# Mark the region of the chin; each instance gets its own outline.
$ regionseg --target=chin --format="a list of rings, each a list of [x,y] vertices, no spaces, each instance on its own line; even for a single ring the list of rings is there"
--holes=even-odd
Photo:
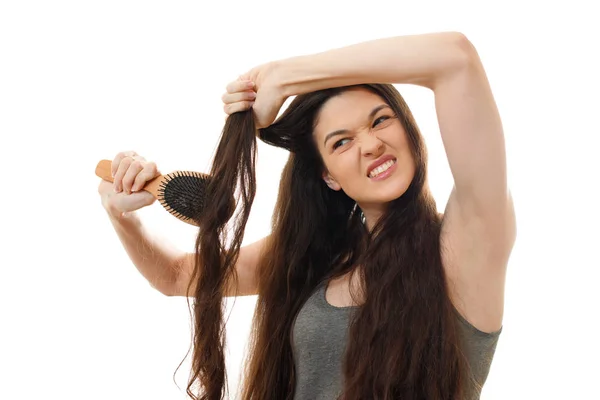
[[[408,184],[406,187],[402,186],[403,187],[398,187],[393,190],[387,190],[380,193],[373,193],[374,201],[382,203],[388,203],[397,199],[401,197],[406,191]]]
[[[397,173],[401,171],[395,171],[397,172],[383,181],[375,182],[370,182],[375,185],[369,185],[368,197],[372,198],[374,201],[387,202],[395,200],[403,195],[409,187],[413,177],[406,174]]]
[[[410,180],[406,179],[402,179],[395,182],[388,182],[391,184],[381,185],[376,188],[368,187],[370,188],[363,187],[362,191],[355,198],[359,204],[371,205],[380,204],[385,204],[400,198],[407,190],[410,184]]]

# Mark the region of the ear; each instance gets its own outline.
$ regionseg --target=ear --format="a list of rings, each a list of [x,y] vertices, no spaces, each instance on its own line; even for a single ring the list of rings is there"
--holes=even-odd
[[[323,179],[329,188],[335,191],[337,191],[341,190],[341,187],[333,177],[327,173],[323,174]]]

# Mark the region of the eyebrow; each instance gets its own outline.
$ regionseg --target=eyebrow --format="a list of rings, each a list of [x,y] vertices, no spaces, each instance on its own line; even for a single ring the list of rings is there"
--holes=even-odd
[[[336,136],[344,134],[348,132],[348,129],[341,129],[332,132],[326,135],[326,136],[323,143],[325,147],[328,140],[333,137]],[[386,104],[381,104],[373,109],[369,114],[368,119],[372,119],[379,111],[385,108],[390,108],[390,106]]]

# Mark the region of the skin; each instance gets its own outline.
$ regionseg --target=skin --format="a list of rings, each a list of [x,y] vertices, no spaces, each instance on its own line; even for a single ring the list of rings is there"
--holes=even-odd
[[[368,116],[374,108],[387,103],[379,96],[360,87],[345,92],[328,100],[323,106],[319,114],[313,134],[319,151],[327,168],[322,177],[332,190],[342,190],[358,203],[365,216],[368,229],[372,228],[389,202],[399,197],[405,192],[413,178],[415,171],[415,164],[407,138],[406,131],[389,106],[381,109],[372,117]],[[387,179],[376,181],[367,176],[369,165],[384,155],[393,155],[396,159],[396,168]],[[324,143],[328,134],[345,128],[349,132],[331,137]]]
[[[227,115],[253,107],[258,127],[268,126],[276,115],[282,98],[336,86],[348,86],[368,82],[411,83],[426,87],[433,92],[440,131],[454,183],[445,208],[441,236],[444,250],[442,256],[452,302],[467,321],[482,332],[495,332],[502,326],[506,269],[516,236],[516,221],[513,200],[507,185],[503,128],[484,68],[472,44],[461,33],[437,34],[390,38],[303,57],[280,61],[255,68],[235,82],[230,83],[223,98]],[[357,114],[342,110],[329,114],[324,107],[315,136],[323,137],[327,129],[352,129],[347,150],[328,151],[317,141],[318,147],[327,169],[323,178],[330,179],[332,190],[343,190],[358,202],[365,212],[370,230],[388,201],[404,193],[413,173],[406,173],[406,180],[399,178],[405,171],[400,163],[396,171],[387,181],[372,182],[360,171],[381,152],[399,155],[409,147],[387,137],[388,127],[375,129],[373,135],[368,135],[365,121],[357,121]],[[258,97],[250,96],[251,89],[245,79],[254,82]],[[346,284],[340,281],[340,298],[346,299]],[[404,181],[394,194],[392,181]],[[347,117],[332,127],[320,126],[338,120]],[[351,93],[346,93],[326,106],[332,105]],[[377,141],[382,142],[383,151],[377,147]],[[368,115],[368,106],[362,115]],[[340,165],[349,165],[345,171]],[[401,163],[408,159],[399,157]]]

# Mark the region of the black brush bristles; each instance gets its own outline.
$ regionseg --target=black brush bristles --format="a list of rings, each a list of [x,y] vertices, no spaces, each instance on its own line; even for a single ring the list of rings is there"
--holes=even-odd
[[[209,176],[197,172],[189,171],[177,171],[166,175],[164,180],[160,185],[158,189],[158,199],[162,206],[170,213],[179,219],[183,221],[197,226],[199,218],[206,204],[206,189],[209,183]]]

